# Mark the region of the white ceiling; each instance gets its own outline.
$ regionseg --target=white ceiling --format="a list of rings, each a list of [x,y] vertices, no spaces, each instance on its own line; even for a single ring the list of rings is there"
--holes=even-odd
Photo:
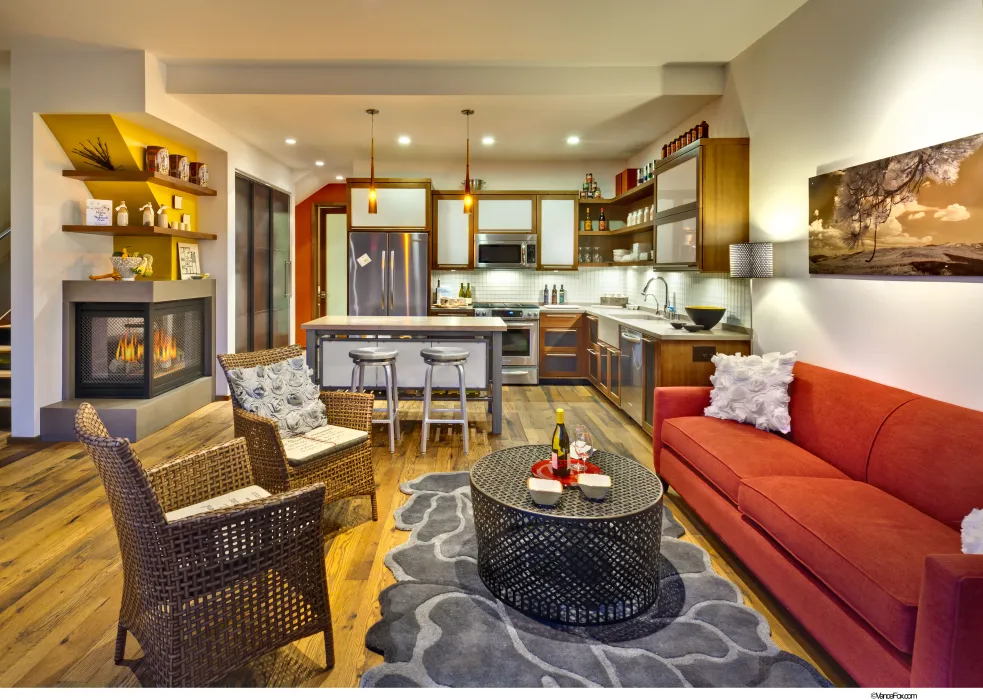
[[[477,160],[556,160],[628,157],[720,94],[723,82],[719,68],[796,10],[805,0],[469,0],[173,0],[165,4],[127,0],[0,0],[0,49],[38,46],[71,49],[96,46],[146,50],[167,64],[167,90],[199,112],[299,171],[313,169],[314,160],[325,160],[325,170],[350,175],[353,161],[368,157],[368,107],[380,109],[376,124],[377,157],[393,160],[457,158],[462,155],[465,123],[460,109],[472,108],[473,151]],[[477,143],[484,134],[493,134],[497,143],[489,149]],[[396,136],[406,133],[414,140],[408,148],[396,145]],[[564,140],[572,133],[582,137],[579,147],[568,146]],[[298,140],[294,147],[283,143],[287,136]]]

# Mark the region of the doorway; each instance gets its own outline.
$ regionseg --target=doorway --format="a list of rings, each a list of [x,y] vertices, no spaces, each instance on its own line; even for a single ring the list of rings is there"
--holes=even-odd
[[[347,316],[348,301],[347,264],[347,207],[342,204],[327,204],[315,206],[315,249],[312,256],[314,299],[311,307],[315,318],[328,315],[337,316]]]

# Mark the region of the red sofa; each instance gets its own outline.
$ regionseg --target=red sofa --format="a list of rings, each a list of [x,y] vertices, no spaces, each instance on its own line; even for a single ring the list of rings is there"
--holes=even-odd
[[[983,687],[983,555],[962,555],[959,529],[962,518],[975,507],[983,507],[983,413],[801,362],[790,385],[792,432],[787,438],[746,425],[703,416],[711,389],[700,387],[662,387],[655,390],[654,459],[657,472],[857,682],[867,686]]]

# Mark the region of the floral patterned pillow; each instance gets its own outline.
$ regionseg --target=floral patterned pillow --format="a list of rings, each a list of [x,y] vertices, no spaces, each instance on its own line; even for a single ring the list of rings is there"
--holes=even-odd
[[[791,430],[791,422],[788,406],[790,399],[787,386],[793,381],[792,369],[798,353],[793,351],[785,354],[774,352],[759,356],[749,356],[716,354],[711,358],[717,370],[710,378],[713,388],[710,394],[711,404],[704,412],[706,416],[752,424],[758,429],[786,434]]]
[[[285,437],[305,433],[313,429],[327,425],[326,409],[320,398],[320,389],[312,380],[313,370],[307,366],[303,357],[295,357],[269,365],[252,368],[236,368],[228,372],[229,384],[240,406],[245,410],[276,421],[281,435]]]

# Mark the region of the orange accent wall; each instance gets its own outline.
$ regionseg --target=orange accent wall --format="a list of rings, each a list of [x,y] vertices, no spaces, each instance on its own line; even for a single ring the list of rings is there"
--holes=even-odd
[[[295,206],[295,276],[296,342],[306,347],[306,335],[301,328],[301,324],[313,319],[312,302],[314,283],[312,276],[312,238],[315,234],[314,207],[320,204],[346,204],[346,183],[332,183],[325,186],[312,195]]]

